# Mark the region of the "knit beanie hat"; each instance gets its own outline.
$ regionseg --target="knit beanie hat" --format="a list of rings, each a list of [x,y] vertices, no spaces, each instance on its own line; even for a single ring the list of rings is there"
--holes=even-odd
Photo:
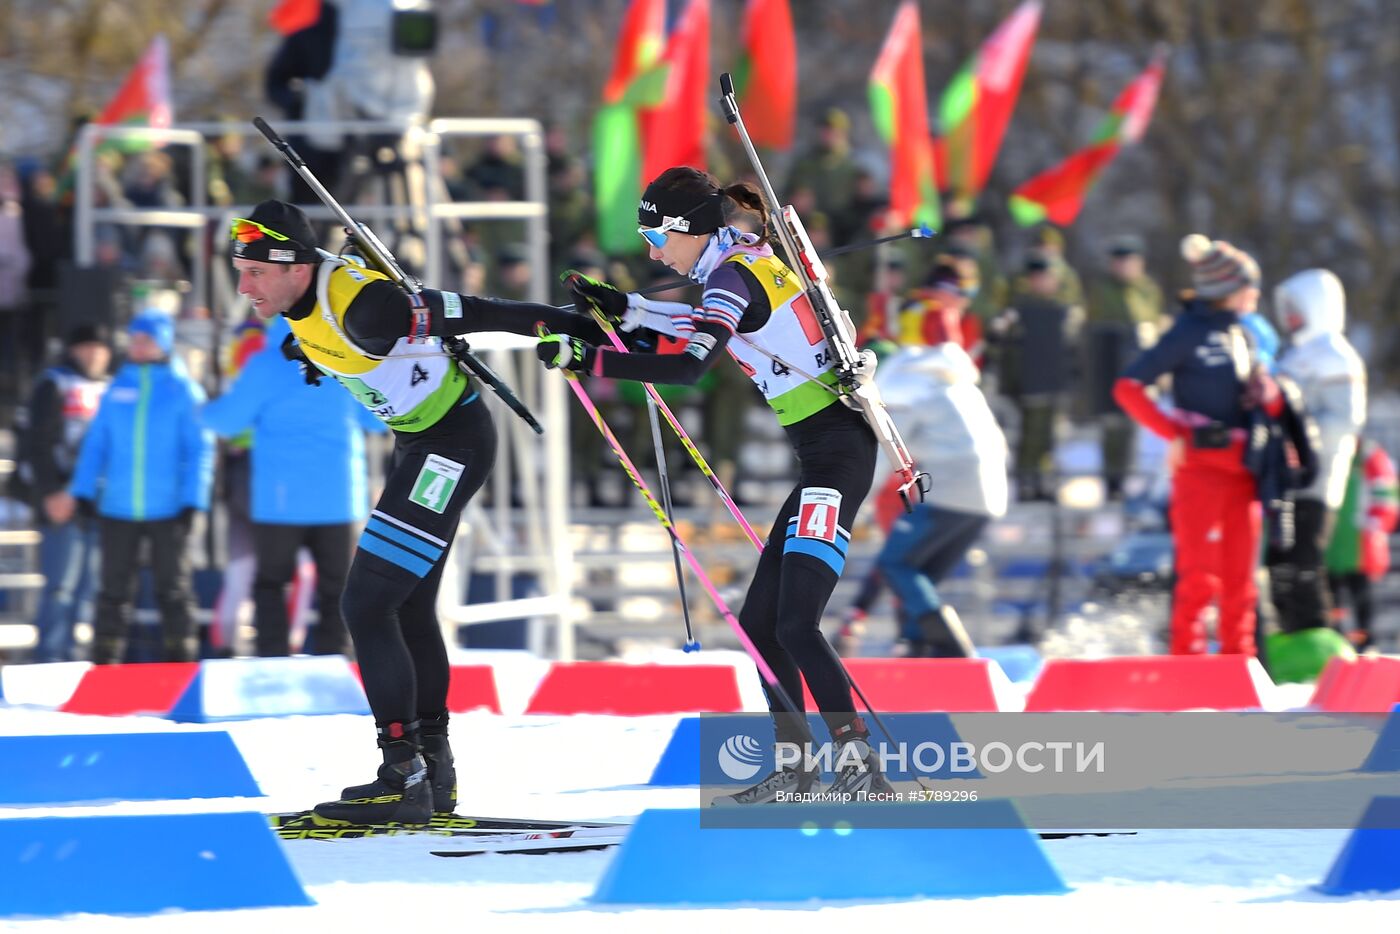
[[[299,207],[274,199],[270,199],[259,203],[246,219],[234,219],[231,234],[233,257],[264,262],[295,264],[317,263],[320,257],[316,250],[317,238],[306,214]]]
[[[1201,234],[1190,234],[1181,241],[1181,254],[1192,267],[1193,286],[1197,295],[1206,300],[1222,299],[1243,288],[1259,286],[1261,279],[1259,266],[1251,256],[1223,240],[1212,241]]]
[[[132,319],[128,328],[130,334],[146,334],[167,356],[172,352],[174,344],[174,322],[171,315],[153,310],[147,310],[140,313]]]

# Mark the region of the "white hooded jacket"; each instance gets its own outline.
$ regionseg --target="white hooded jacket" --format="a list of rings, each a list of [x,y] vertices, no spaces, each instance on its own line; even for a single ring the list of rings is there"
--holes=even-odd
[[[1293,275],[1276,287],[1274,299],[1276,317],[1286,333],[1291,330],[1291,345],[1279,358],[1279,371],[1297,382],[1308,410],[1318,425],[1321,442],[1318,477],[1298,496],[1322,500],[1329,509],[1338,509],[1343,500],[1358,435],[1366,419],[1366,366],[1343,333],[1345,322],[1345,293],[1339,278],[1327,269],[1310,269]]]
[[[1002,517],[1008,504],[1006,440],[978,384],[978,370],[969,355],[956,343],[943,343],[934,347],[905,347],[880,363],[875,377],[884,401],[902,435],[918,469],[931,475],[931,487],[926,498],[927,504],[959,512]]]

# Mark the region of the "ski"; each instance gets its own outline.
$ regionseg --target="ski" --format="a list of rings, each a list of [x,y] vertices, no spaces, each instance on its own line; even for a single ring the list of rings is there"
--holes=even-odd
[[[625,826],[599,827],[579,827],[535,833],[518,833],[477,837],[452,850],[433,850],[430,854],[441,857],[462,857],[492,853],[504,855],[519,854],[541,855],[553,853],[586,851],[610,848],[623,842],[627,830]]]
[[[269,814],[270,824],[280,838],[289,840],[316,839],[323,840],[418,834],[451,837],[471,837],[517,833],[534,833],[584,827],[623,827],[627,825],[603,822],[534,820],[528,819],[480,817],[454,814],[435,814],[429,824],[358,824],[328,820],[308,811]]]

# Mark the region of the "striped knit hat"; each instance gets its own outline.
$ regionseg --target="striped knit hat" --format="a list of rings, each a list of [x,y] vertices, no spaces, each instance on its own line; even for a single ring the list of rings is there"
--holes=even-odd
[[[1212,241],[1203,235],[1197,233],[1186,236],[1181,242],[1181,254],[1192,267],[1193,286],[1197,295],[1206,300],[1222,299],[1243,288],[1259,286],[1261,279],[1259,266],[1251,256],[1223,240]]]

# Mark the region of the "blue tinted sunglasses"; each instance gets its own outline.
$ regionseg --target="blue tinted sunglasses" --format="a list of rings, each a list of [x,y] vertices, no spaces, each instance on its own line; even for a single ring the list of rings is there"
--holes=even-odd
[[[683,224],[688,227],[688,222],[683,217],[669,218],[667,222],[657,227],[639,227],[638,232],[650,246],[662,250],[667,242],[669,231],[677,229]]]

